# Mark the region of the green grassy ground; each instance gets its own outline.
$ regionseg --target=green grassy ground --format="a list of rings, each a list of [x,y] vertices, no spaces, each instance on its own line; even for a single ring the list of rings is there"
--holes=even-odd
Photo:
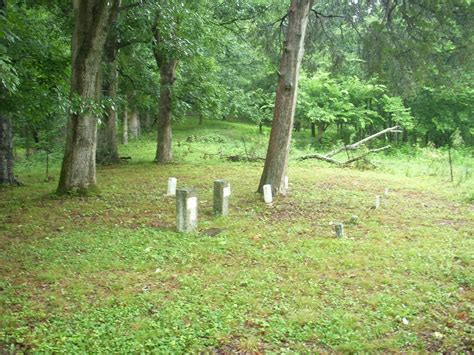
[[[194,123],[181,123],[175,133],[175,152],[177,163],[159,167],[150,162],[155,154],[151,136],[121,148],[121,154],[133,156],[131,162],[98,170],[101,195],[85,198],[57,198],[52,194],[58,181],[44,182],[43,166],[37,161],[19,163],[17,171],[26,186],[0,190],[0,352],[137,352],[150,351],[171,353],[209,351],[220,353],[239,352],[365,352],[386,351],[403,352],[436,351],[468,352],[473,350],[474,210],[471,198],[473,183],[468,170],[462,179],[460,175],[473,162],[459,159],[455,184],[447,183],[445,174],[429,174],[445,163],[433,160],[431,167],[422,161],[427,156],[378,156],[379,170],[340,169],[316,161],[291,162],[289,173],[291,193],[268,208],[254,192],[261,172],[262,163],[232,163],[219,159],[219,154],[264,153],[266,138],[257,136],[255,127],[242,124],[216,122],[197,128]],[[199,192],[200,233],[189,235],[175,233],[174,200],[163,196],[169,176],[177,176],[180,186],[194,186]],[[232,184],[231,216],[223,218],[212,217],[212,181],[218,178],[228,179]],[[346,221],[346,239],[333,238],[333,221]],[[371,209],[375,194],[382,194],[387,186],[391,191],[380,210]],[[296,138],[294,157],[306,150],[302,131]],[[215,237],[205,235],[210,227],[223,230]],[[58,176],[58,159],[53,159],[52,175]],[[354,213],[360,218],[357,224],[348,223]],[[185,139],[194,134],[192,144]]]

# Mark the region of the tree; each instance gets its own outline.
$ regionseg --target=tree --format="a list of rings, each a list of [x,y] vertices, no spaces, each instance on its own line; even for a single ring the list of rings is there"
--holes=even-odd
[[[103,71],[102,78],[102,91],[109,101],[106,109],[102,117],[103,123],[99,132],[99,139],[97,153],[97,162],[104,164],[112,164],[121,161],[118,154],[117,133],[117,106],[118,76],[117,59],[119,48],[118,30],[116,25],[109,33],[105,42]]]
[[[7,117],[5,112],[0,112],[0,185],[14,185],[19,183],[15,178],[13,168],[14,161],[13,152],[13,142],[11,122],[10,117]],[[0,60],[2,64],[1,72],[0,95],[2,101],[5,96],[9,95],[10,91],[14,91],[17,83],[17,76],[14,69],[9,62],[9,58],[2,53]],[[6,0],[0,0],[0,20],[3,24],[6,20],[6,15],[7,7]],[[4,30],[2,27],[2,34]]]
[[[172,94],[172,87],[176,79],[176,71],[178,60],[173,52],[165,50],[163,43],[164,40],[160,22],[163,21],[163,15],[159,12],[156,23],[153,27],[153,32],[154,42],[153,51],[156,62],[160,72],[160,91],[158,121],[157,146],[155,161],[158,163],[168,163],[172,161],[172,128],[171,126],[173,97]]]
[[[282,55],[280,63],[279,80],[276,95],[274,114],[271,133],[264,167],[259,186],[257,191],[262,192],[264,184],[271,184],[273,195],[286,194],[284,179],[288,164],[288,159],[296,104],[299,73],[304,51],[304,44],[305,36],[309,15],[313,1],[311,0],[292,0],[289,8],[288,17],[288,26]]]
[[[80,108],[73,108],[69,120],[67,130],[66,145],[57,192],[61,194],[76,191],[84,193],[96,186],[96,152],[97,114],[93,108],[98,102],[100,91],[100,64],[108,31],[118,13],[120,0],[103,1],[99,0],[74,0],[74,30],[72,38],[72,70],[71,95],[80,102]]]

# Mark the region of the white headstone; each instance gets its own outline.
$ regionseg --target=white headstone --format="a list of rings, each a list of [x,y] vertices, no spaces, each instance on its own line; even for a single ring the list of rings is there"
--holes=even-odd
[[[187,207],[189,218],[189,224],[193,226],[197,225],[197,197],[189,197],[187,201]]]
[[[230,185],[226,187],[223,190],[223,197],[229,197],[231,194]]]
[[[268,204],[271,204],[273,200],[272,197],[272,189],[270,184],[267,184],[263,186],[264,198],[264,202]]]
[[[193,190],[188,188],[189,189],[180,189],[176,191],[176,216],[177,230],[180,232],[192,232],[197,229],[198,219],[198,200],[196,194]]]
[[[230,184],[224,180],[220,179],[214,181],[214,192],[213,199],[214,207],[213,205],[214,214],[222,216],[228,215],[229,211],[229,202],[231,193]]]
[[[384,193],[385,196],[388,196],[389,194],[389,188],[385,188]]]
[[[168,183],[167,194],[169,196],[175,196],[176,194],[177,182],[177,178],[173,177],[171,177],[168,179]]]
[[[379,209],[380,207],[381,197],[380,195],[376,195],[375,198],[375,203],[374,205],[375,209]]]
[[[284,184],[285,190],[288,190],[289,186],[289,181],[288,176],[285,176],[284,179]]]

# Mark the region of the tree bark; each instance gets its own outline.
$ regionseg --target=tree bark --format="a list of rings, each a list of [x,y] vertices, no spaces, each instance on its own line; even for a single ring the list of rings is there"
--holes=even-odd
[[[130,134],[131,138],[136,139],[139,137],[140,133],[140,121],[138,113],[138,112],[136,109],[132,111],[130,123]]]
[[[19,185],[18,181],[14,178],[14,169],[13,138],[10,118],[1,113],[0,114],[0,185]],[[7,7],[6,0],[0,0],[0,21],[5,21]],[[5,87],[0,82],[0,99],[7,95]]]
[[[122,141],[123,145],[128,145],[128,127],[129,123],[128,118],[129,112],[127,107],[125,107],[124,112],[123,120],[123,124]]]
[[[13,143],[11,120],[3,115],[0,115],[0,185],[19,185],[18,181],[15,179],[14,174],[13,166],[14,166]]]
[[[145,114],[145,120],[140,122],[142,125],[141,126],[143,131],[148,132],[150,131],[152,123],[151,120],[151,116],[149,112],[147,111]]]
[[[112,164],[120,162],[118,151],[117,130],[117,106],[116,102],[118,87],[118,70],[117,66],[118,46],[118,35],[115,28],[109,35],[106,40],[105,47],[105,54],[104,56],[105,62],[102,88],[104,93],[110,100],[111,104],[103,116],[104,124],[100,127],[97,156],[97,162],[103,164]]]
[[[327,127],[324,123],[318,123],[317,128],[318,126],[317,137],[317,141],[319,145],[322,145],[322,141],[324,133]]]
[[[263,191],[263,185],[271,183],[273,195],[286,194],[284,180],[288,164],[288,160],[297,96],[297,90],[300,67],[304,52],[304,42],[308,19],[313,0],[292,0],[290,6],[288,16],[288,27],[280,64],[280,76],[276,94],[276,99],[271,133],[265,163],[258,190],[261,194]]]
[[[310,126],[311,130],[311,137],[314,138],[316,137],[316,126],[314,122],[311,122]]]
[[[157,146],[155,161],[158,163],[168,163],[172,161],[172,128],[171,124],[172,114],[172,87],[176,79],[176,71],[178,60],[167,53],[164,53],[159,47],[162,42],[161,34],[157,24],[155,24],[153,30],[154,42],[153,51],[155,59],[160,71],[160,93],[158,119]]]
[[[72,74],[71,93],[85,102],[97,102],[100,96],[100,66],[105,43],[108,31],[118,13],[120,0],[105,1],[101,0],[74,0],[74,30],[72,38]],[[90,110],[73,112],[68,120],[66,145],[57,193],[61,194],[72,192],[86,193],[90,190],[95,188],[96,182],[96,156],[97,116]]]

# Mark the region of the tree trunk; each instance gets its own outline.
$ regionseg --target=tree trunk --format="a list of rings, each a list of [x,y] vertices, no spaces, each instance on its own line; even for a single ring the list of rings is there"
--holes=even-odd
[[[116,0],[105,1],[101,0],[74,0],[74,30],[72,38],[72,76],[71,89],[72,95],[76,96],[85,101],[97,102],[100,96],[100,66],[105,43],[108,31],[117,15],[120,1]],[[61,194],[71,192],[85,193],[89,190],[94,189],[96,184],[96,152],[97,118],[92,110],[72,113],[68,122],[66,144],[59,183],[57,192]]]
[[[157,141],[156,162],[161,163],[167,163],[172,161],[172,129],[171,125],[172,109],[172,94],[171,87],[175,79],[173,79],[176,65],[172,63],[169,65],[163,65],[160,69],[161,76],[160,85],[160,98],[159,109],[158,124]]]
[[[160,94],[158,120],[157,145],[155,160],[158,163],[168,163],[172,161],[172,129],[171,125],[172,111],[172,87],[176,79],[176,75],[177,59],[171,57],[159,48],[162,40],[159,28],[156,25],[153,30],[155,45],[153,49],[156,62],[160,70]]]
[[[0,113],[0,185],[19,185],[18,181],[14,178],[14,169],[13,138],[11,122],[10,118],[3,115],[3,113]],[[0,21],[4,21],[6,16],[6,11],[7,7],[6,0],[0,0]],[[7,94],[4,86],[0,82],[0,100]]]
[[[325,131],[324,123],[321,123],[317,125],[318,129],[317,136],[317,141],[319,145],[322,145],[322,141],[323,135]]]
[[[10,119],[0,114],[0,185],[18,185],[18,181],[15,179],[13,169],[14,164],[13,147],[13,140],[11,123]]]
[[[310,125],[311,131],[311,137],[314,138],[316,137],[316,129],[314,121],[313,123],[312,121]]]
[[[286,194],[284,181],[288,164],[288,160],[297,95],[297,89],[299,76],[299,72],[304,51],[304,43],[305,35],[309,14],[313,0],[292,0],[288,14],[289,18],[287,32],[280,64],[280,76],[276,94],[276,98],[274,114],[271,133],[265,163],[258,190],[262,194],[264,184],[271,184],[273,195]]]
[[[127,107],[126,106],[124,110],[123,123],[123,130],[122,141],[123,145],[128,145],[128,124],[129,126],[128,118],[129,112]]]
[[[140,122],[138,112],[137,110],[133,110],[130,119],[131,117],[130,124],[130,137],[134,139],[136,139],[139,137],[140,133]]]
[[[117,113],[116,104],[114,103],[105,113],[103,117],[104,122],[98,134],[99,138],[98,143],[97,162],[103,164],[112,164],[117,163],[120,161],[118,153],[117,140],[117,130],[116,126],[117,122]],[[106,95],[113,101],[115,100],[117,91],[117,76],[118,72],[116,66],[116,61],[109,63],[111,66],[109,73],[111,76],[103,87]]]
[[[118,88],[118,70],[117,66],[118,46],[118,36],[115,28],[107,38],[105,45],[105,62],[102,88],[104,93],[110,100],[112,104],[108,109],[103,116],[104,123],[101,127],[99,134],[97,157],[97,162],[103,164],[112,164],[120,162],[118,151],[117,128],[117,105],[116,101]]]
[[[145,120],[143,121],[141,121],[142,126],[141,126],[143,131],[148,132],[150,131],[152,123],[151,121],[151,117],[149,112],[146,112],[144,116],[145,118]]]

